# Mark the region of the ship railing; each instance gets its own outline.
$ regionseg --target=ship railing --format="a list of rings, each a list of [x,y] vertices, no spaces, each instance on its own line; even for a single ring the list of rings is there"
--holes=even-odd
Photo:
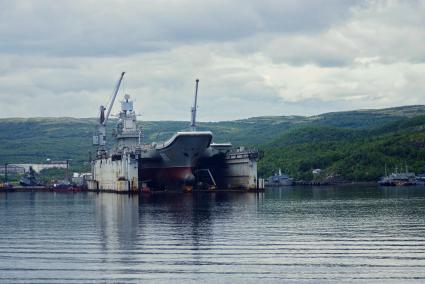
[[[226,157],[227,157],[227,159],[249,158],[250,159],[257,159],[261,157],[261,152],[255,148],[248,149],[244,149],[242,150],[238,148],[237,148],[229,151]]]

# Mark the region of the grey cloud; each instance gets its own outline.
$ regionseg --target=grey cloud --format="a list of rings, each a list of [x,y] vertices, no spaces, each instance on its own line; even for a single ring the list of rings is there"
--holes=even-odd
[[[0,116],[96,116],[99,104],[105,104],[121,71],[127,71],[120,97],[128,91],[136,101],[136,107],[146,120],[161,119],[188,120],[195,78],[201,78],[199,119],[204,120],[221,120],[263,115],[296,114],[315,114],[328,111],[421,103],[425,86],[422,79],[425,69],[424,3],[420,1],[306,1],[208,1],[204,3],[186,0],[178,1],[81,1],[0,1]]]
[[[313,33],[323,30],[342,20],[348,15],[351,5],[360,1],[323,0],[309,1],[305,0],[275,1],[226,1],[222,0],[201,2],[188,0],[176,1],[116,1],[112,0],[98,1],[55,1],[51,0],[33,1],[21,1],[1,1],[2,15],[0,19],[0,51],[10,53],[34,53],[50,55],[54,54],[62,56],[89,56],[122,55],[168,49],[180,44],[214,41],[231,41],[265,32],[280,33],[292,33],[296,32]]]

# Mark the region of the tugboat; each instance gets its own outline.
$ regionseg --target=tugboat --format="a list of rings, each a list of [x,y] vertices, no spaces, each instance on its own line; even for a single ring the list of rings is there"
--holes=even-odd
[[[268,178],[267,179],[265,183],[266,186],[290,186],[294,184],[294,182],[292,178],[291,178],[286,174],[282,174],[281,169],[279,169],[278,173]]]

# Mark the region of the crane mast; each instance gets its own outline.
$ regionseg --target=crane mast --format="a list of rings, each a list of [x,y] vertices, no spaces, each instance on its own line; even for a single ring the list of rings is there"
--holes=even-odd
[[[117,83],[113,93],[109,102],[109,106],[104,120],[103,123],[103,125],[106,125],[108,119],[112,108],[116,97],[118,93],[122,80],[125,74],[125,72],[122,72],[120,77]]]
[[[96,129],[95,133],[93,137],[93,145],[95,145],[99,146],[98,153],[100,152],[104,152],[105,151],[104,147],[106,144],[106,125],[111,111],[116,97],[118,93],[122,80],[124,76],[125,72],[122,72],[120,77],[116,85],[113,93],[108,103],[107,108],[103,107],[105,106],[100,106],[100,112],[99,123],[96,127]],[[106,116],[105,114],[105,110],[107,110]]]

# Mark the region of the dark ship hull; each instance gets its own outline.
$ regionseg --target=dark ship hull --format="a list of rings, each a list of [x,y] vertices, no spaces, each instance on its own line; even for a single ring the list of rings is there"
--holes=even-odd
[[[168,141],[164,143],[146,148],[142,151],[139,167],[139,176],[141,181],[147,183],[152,187],[166,188],[185,185],[192,186],[195,181],[194,171],[198,164],[199,159],[204,155],[211,143],[212,137],[212,133],[207,131],[205,132],[196,131],[192,132],[178,132]]]

